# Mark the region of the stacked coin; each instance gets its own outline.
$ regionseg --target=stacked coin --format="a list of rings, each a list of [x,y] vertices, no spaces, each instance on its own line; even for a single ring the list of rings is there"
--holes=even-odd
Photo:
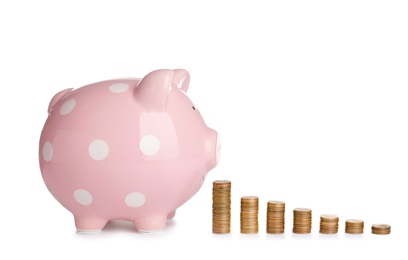
[[[231,209],[231,182],[227,180],[218,180],[213,182],[213,195],[212,214],[213,212],[212,221],[212,232],[216,234],[226,234],[230,233]]]
[[[338,231],[338,225],[339,217],[336,215],[328,214],[324,214],[320,216],[320,230],[319,232],[323,234],[336,234]]]
[[[293,220],[293,233],[302,234],[307,234],[311,232],[312,220],[312,210],[308,208],[295,208],[293,211],[294,215]]]
[[[345,232],[349,234],[362,234],[364,229],[364,221],[359,219],[347,219],[345,223]]]
[[[373,234],[384,235],[390,234],[391,230],[391,226],[387,224],[373,224],[372,227],[372,232]]]
[[[272,200],[267,202],[267,217],[266,232],[270,234],[279,234],[284,233],[285,221],[285,203],[281,201],[274,201]]]
[[[258,201],[258,197],[254,196],[243,196],[245,197],[241,197],[241,210],[240,217],[241,223],[240,227],[241,233],[246,234],[251,234],[258,233],[258,210],[259,206]]]

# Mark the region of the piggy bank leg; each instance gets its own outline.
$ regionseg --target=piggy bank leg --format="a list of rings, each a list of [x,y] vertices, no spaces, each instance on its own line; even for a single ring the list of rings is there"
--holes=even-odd
[[[135,219],[134,224],[139,233],[144,234],[154,234],[162,232],[165,228],[166,226],[167,216],[165,215],[161,215],[159,216],[151,216],[141,219],[136,220]]]
[[[167,216],[167,220],[169,221],[173,219],[175,217],[176,211],[175,209],[174,211],[173,211]]]
[[[77,229],[77,233],[82,234],[93,234],[101,232],[101,231],[106,225],[108,221],[109,220],[103,219],[94,218],[86,217],[81,217],[75,216],[75,225]]]

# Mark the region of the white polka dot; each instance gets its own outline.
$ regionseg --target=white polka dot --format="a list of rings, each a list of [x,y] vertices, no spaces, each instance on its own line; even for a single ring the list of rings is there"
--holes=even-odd
[[[46,161],[50,161],[52,158],[53,152],[53,148],[51,142],[47,141],[46,143],[45,141],[42,152],[43,158]]]
[[[117,83],[113,84],[109,86],[109,90],[113,93],[122,93],[128,90],[129,86],[128,84],[122,83]]]
[[[101,140],[94,140],[89,146],[88,152],[93,159],[98,161],[101,160],[105,159],[108,156],[109,152],[109,147],[107,143],[105,141]]]
[[[139,207],[145,204],[145,196],[141,193],[137,192],[133,192],[131,193],[130,193],[126,196],[125,201],[126,205],[130,207]]]
[[[83,189],[78,189],[74,191],[74,197],[77,202],[82,205],[89,205],[92,203],[93,199],[91,193]]]
[[[76,103],[75,99],[71,99],[67,101],[62,105],[62,107],[60,109],[60,114],[62,115],[66,115],[71,112],[74,108],[76,104]]]
[[[140,150],[141,150],[143,154],[150,156],[155,155],[160,149],[160,142],[158,138],[156,136],[152,135],[146,135],[142,137],[139,144]]]

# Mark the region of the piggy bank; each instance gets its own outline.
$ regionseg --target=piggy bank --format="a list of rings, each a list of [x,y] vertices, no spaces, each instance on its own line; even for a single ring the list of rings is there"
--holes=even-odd
[[[158,70],[151,72],[141,79],[137,78],[116,79],[99,82],[75,89],[66,89],[56,94],[49,103],[48,115],[41,134],[39,145],[39,161],[42,176],[46,186],[55,199],[73,214],[77,233],[96,233],[102,230],[109,220],[127,220],[132,222],[139,233],[152,233],[163,230],[166,226],[166,221],[174,216],[177,209],[199,191],[209,171],[217,165],[220,152],[220,144],[217,132],[207,127],[199,111],[186,95],[189,85],[190,77],[188,71],[182,69]]]

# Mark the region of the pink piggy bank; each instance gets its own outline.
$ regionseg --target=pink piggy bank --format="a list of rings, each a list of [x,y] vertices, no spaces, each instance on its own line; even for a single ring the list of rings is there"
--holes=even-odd
[[[101,231],[110,220],[120,219],[132,221],[139,233],[149,233],[164,230],[167,220],[174,217],[176,209],[198,192],[208,172],[215,167],[219,160],[220,146],[217,132],[207,127],[202,117],[186,94],[189,84],[189,73],[185,70],[155,70],[141,79],[118,79],[99,82],[76,89],[66,89],[56,94],[51,100],[48,110],[49,115],[42,130],[39,146],[39,161],[43,179],[50,193],[67,209],[74,215],[75,223],[78,233],[93,233]]]

